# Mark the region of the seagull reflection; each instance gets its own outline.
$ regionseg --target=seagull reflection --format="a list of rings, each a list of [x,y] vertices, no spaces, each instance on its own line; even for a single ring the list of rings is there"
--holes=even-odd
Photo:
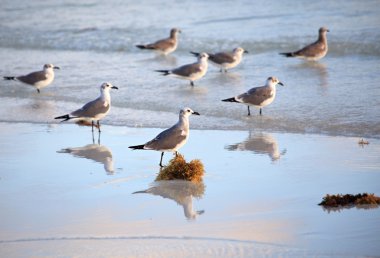
[[[104,168],[108,175],[112,175],[114,172],[112,153],[110,149],[103,145],[97,144],[89,144],[83,147],[66,148],[56,152],[59,153],[67,153],[71,154],[75,157],[89,159],[99,163],[102,163],[104,166]]]
[[[196,219],[197,216],[203,214],[205,210],[194,211],[193,206],[193,197],[202,198],[205,190],[205,186],[203,182],[195,183],[183,180],[163,180],[154,182],[150,188],[146,190],[134,192],[133,194],[142,193],[146,193],[159,196],[173,200],[179,205],[183,207],[185,217],[190,220]]]
[[[252,134],[250,131],[248,138],[242,142],[226,146],[225,148],[231,151],[252,151],[257,154],[267,154],[271,159],[273,161],[279,160],[282,155],[285,155],[286,149],[280,152],[279,147],[277,141],[271,134],[263,133]]]
[[[324,89],[328,87],[328,71],[326,66],[324,63],[314,62],[303,62],[296,65],[295,66],[296,68],[302,70],[308,70],[304,72],[306,72],[308,71],[313,73],[319,80],[319,85]]]

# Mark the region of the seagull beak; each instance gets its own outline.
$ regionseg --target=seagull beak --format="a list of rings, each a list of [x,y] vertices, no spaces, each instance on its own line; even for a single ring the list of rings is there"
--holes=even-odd
[[[246,50],[242,51],[245,53],[250,53]]]
[[[199,113],[194,111],[192,114],[195,115],[201,115]]]
[[[119,88],[115,86],[110,87],[113,89],[117,89],[118,91]]]
[[[60,69],[60,67],[56,66],[54,66],[53,69]]]
[[[279,85],[283,86],[285,85],[281,82],[278,82]]]

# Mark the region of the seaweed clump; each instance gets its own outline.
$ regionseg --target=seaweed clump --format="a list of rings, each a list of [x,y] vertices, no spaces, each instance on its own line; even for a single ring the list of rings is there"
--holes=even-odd
[[[335,195],[331,195],[327,194],[323,199],[321,203],[317,204],[327,207],[335,208],[336,207],[345,206],[366,205],[370,205],[376,207],[380,206],[380,197],[378,197],[373,194],[364,193],[362,194],[355,194],[357,195],[347,194],[343,195],[341,194]]]
[[[179,154],[174,157],[174,158],[170,160],[168,165],[162,169],[160,171],[155,181],[164,180],[176,180],[176,179],[189,181],[199,183],[197,182],[201,182],[204,174],[204,168],[203,164],[200,160],[196,159],[191,161],[187,163],[183,155]]]

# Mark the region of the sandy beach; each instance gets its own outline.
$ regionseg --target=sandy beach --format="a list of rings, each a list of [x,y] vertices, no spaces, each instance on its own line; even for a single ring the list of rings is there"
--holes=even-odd
[[[238,131],[192,130],[188,144],[180,151],[188,160],[199,159],[204,163],[206,172],[202,185],[183,182],[164,183],[154,182],[159,169],[159,153],[154,151],[131,151],[126,146],[146,141],[162,129],[156,129],[103,126],[100,144],[92,142],[91,128],[70,124],[0,123],[0,141],[2,148],[0,158],[1,211],[0,220],[0,257],[224,257],[366,257],[374,257],[380,253],[378,243],[379,229],[375,226],[380,217],[380,209],[353,208],[337,210],[326,210],[317,205],[326,193],[353,193],[366,192],[379,194],[380,141],[376,139],[367,139],[371,144],[360,147],[356,137],[342,137]],[[151,193],[131,193],[155,188]],[[165,154],[164,163],[169,161],[171,154]]]

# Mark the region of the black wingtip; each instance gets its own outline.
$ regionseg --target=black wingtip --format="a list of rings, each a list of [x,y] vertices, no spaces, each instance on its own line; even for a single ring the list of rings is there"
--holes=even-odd
[[[170,71],[168,70],[155,70],[155,72],[163,73],[161,74],[165,76],[170,74]]]
[[[61,116],[60,116],[53,118],[56,119],[64,119],[60,122],[63,122],[68,120],[72,118],[72,117],[69,116],[69,114]]]
[[[15,80],[15,77],[13,76],[4,76],[4,78],[3,76],[4,80]]]
[[[136,45],[137,48],[142,49],[146,49],[146,46],[144,45]]]
[[[235,98],[236,97],[233,97],[231,98],[224,99],[221,101],[226,102],[237,102]]]
[[[144,149],[144,145],[137,145],[135,146],[129,146],[128,148],[135,150],[138,149]]]
[[[291,52],[287,52],[289,53],[279,53],[279,54],[284,56],[287,57],[294,57],[294,54]]]
[[[197,57],[201,54],[197,52],[190,51],[190,53]]]

